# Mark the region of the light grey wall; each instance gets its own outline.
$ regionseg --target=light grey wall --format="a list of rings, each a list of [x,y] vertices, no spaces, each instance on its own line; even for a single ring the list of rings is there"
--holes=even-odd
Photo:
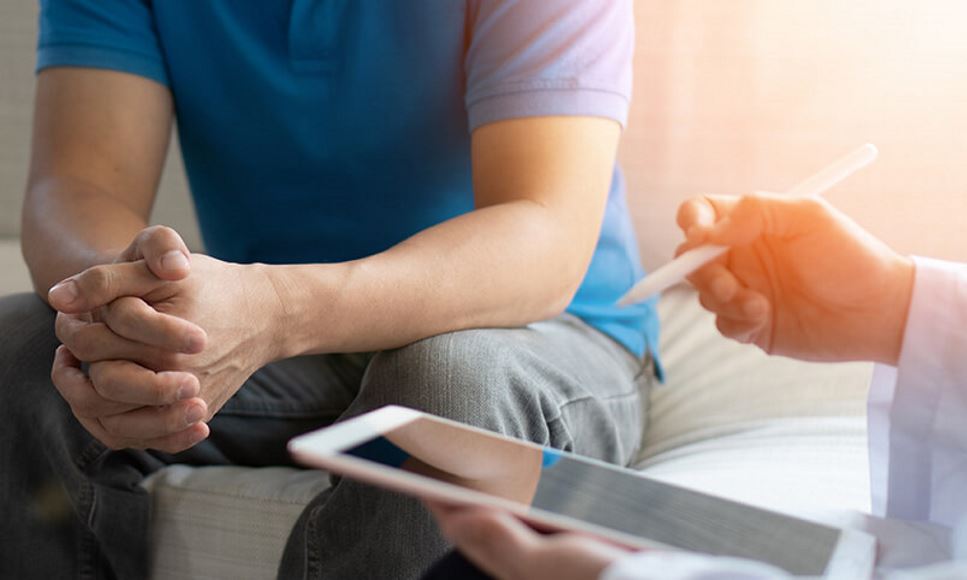
[[[8,0],[0,3],[0,236],[15,236],[19,229],[19,219],[23,188],[27,169],[30,133],[30,105],[33,95],[33,77],[32,70],[34,62],[33,49],[36,37],[36,2],[28,0]]]
[[[0,5],[0,238],[16,237],[19,233],[20,212],[28,166],[34,78],[35,51],[37,27],[37,2],[33,0],[1,0]],[[179,230],[192,248],[200,248],[200,240],[177,145],[174,140],[163,176],[152,221],[169,225]]]

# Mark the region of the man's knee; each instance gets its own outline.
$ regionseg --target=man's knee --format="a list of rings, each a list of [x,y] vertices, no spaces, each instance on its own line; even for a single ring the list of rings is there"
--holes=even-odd
[[[0,298],[0,385],[0,396],[17,390],[20,386],[40,380],[46,380],[49,375],[54,353],[58,343],[53,330],[55,314],[36,294],[22,293]]]
[[[402,348],[381,352],[374,356],[367,370],[360,394],[363,411],[389,404],[402,405],[495,431],[544,443],[548,441],[547,424],[553,420],[559,409],[545,391],[536,386],[529,375],[534,365],[523,345],[531,338],[527,329],[476,329],[449,333],[421,340]]]

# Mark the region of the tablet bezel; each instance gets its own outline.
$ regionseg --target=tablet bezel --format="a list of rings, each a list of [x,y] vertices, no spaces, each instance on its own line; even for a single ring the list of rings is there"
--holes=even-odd
[[[454,504],[484,506],[505,510],[542,529],[577,532],[592,535],[636,550],[649,549],[682,550],[675,547],[527,505],[344,454],[346,450],[422,418],[428,418],[451,426],[510,441],[533,449],[544,450],[542,446],[404,407],[386,406],[366,414],[293,438],[288,444],[289,453],[299,462],[420,498]],[[872,574],[876,543],[872,536],[853,530],[835,528],[839,533],[838,541],[827,564],[824,578],[847,579],[868,577]],[[580,457],[589,463],[602,463],[591,458]],[[793,519],[799,519],[785,514],[778,514]],[[606,468],[614,467],[603,463]]]

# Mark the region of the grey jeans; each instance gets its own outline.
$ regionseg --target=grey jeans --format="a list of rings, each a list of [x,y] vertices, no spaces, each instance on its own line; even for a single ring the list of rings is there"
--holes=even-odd
[[[80,426],[48,378],[54,349],[53,312],[34,295],[22,294],[0,300],[0,578],[147,578],[150,569],[148,528],[150,501],[140,483],[146,475],[168,464],[292,465],[284,444],[294,435],[389,404],[408,406],[487,429],[620,464],[631,462],[639,445],[644,418],[642,393],[651,386],[651,368],[607,337],[569,314],[521,328],[467,330],[428,338],[402,348],[364,355],[324,355],[283,360],[266,366],[253,375],[212,421],[210,439],[176,456],[150,451],[108,451]],[[278,572],[281,578],[417,578],[448,547],[419,501],[335,476],[331,486],[306,507],[289,537]]]

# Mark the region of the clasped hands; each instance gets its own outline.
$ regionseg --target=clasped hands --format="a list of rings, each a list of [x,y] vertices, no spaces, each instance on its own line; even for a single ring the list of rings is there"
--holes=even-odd
[[[269,311],[276,296],[262,266],[233,264],[189,252],[181,237],[171,228],[156,226],[143,230],[113,264],[97,265],[70,277],[51,288],[47,300],[57,312],[55,331],[63,345],[57,349],[51,375],[54,384],[84,428],[110,449],[147,448],[174,453],[190,448],[209,436],[208,422],[256,369],[276,358]]]

